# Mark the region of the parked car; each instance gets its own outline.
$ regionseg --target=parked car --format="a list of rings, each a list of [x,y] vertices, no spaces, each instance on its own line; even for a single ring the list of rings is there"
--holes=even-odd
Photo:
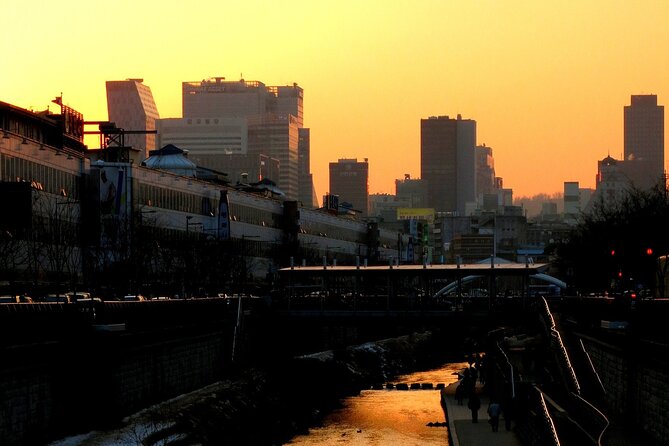
[[[87,292],[75,291],[71,292],[64,293],[70,298],[70,301],[75,302],[79,301],[80,300],[84,300],[91,299],[91,294]]]
[[[71,297],[67,295],[63,294],[50,294],[45,297],[43,301],[45,302],[52,303],[71,303]]]
[[[144,301],[145,299],[143,295],[139,294],[135,295],[126,295],[123,297],[123,301]]]
[[[0,296],[0,303],[33,303],[33,299],[30,297],[26,295],[2,295],[4,296]]]

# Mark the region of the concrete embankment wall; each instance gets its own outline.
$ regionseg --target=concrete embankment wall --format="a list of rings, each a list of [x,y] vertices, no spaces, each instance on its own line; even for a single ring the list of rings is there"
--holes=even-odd
[[[38,444],[73,433],[114,425],[123,416],[163,400],[204,386],[220,378],[224,366],[230,359],[232,325],[204,324],[126,333],[96,333],[89,330],[70,333],[67,337],[39,343],[17,344],[3,347],[0,365],[0,444],[5,446]]]
[[[581,336],[584,344],[599,375],[606,392],[606,397],[610,413],[618,417],[625,417],[625,422],[630,423],[649,436],[649,440],[665,445],[669,435],[669,374],[669,360],[667,348],[658,345],[641,342],[617,346],[586,336]]]
[[[96,309],[96,320],[91,322],[92,308],[69,305],[27,305],[16,309],[4,308],[0,313],[0,443],[7,446],[33,444],[38,445],[69,435],[115,424],[124,416],[156,403],[211,384],[230,372],[232,341],[237,311],[220,300],[214,301],[116,302],[106,303]],[[333,361],[303,360],[286,379],[306,389],[304,407],[311,407],[309,400],[314,394],[311,384],[318,380],[322,390],[317,395],[329,401],[331,396],[340,394],[341,385],[347,389],[373,377],[380,380],[384,374],[417,366],[419,361],[441,358],[450,345],[459,345],[470,332],[468,320],[450,320],[444,324],[444,338],[430,347],[424,342],[401,343],[387,349],[369,348],[347,353],[344,346],[420,330],[425,325],[439,325],[439,321],[424,323],[410,318],[405,321],[384,319],[304,320],[260,315],[245,317],[245,326],[239,345],[239,356],[269,370],[277,365],[273,362],[298,354],[336,347]],[[120,332],[102,332],[94,330],[92,325],[113,324],[123,322],[127,330]]]

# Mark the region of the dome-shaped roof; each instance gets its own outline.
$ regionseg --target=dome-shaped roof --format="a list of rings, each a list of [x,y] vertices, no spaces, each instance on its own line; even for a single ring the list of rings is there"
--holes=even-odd
[[[169,171],[180,175],[191,176],[196,176],[197,165],[187,158],[187,151],[179,148],[171,144],[169,144],[158,150],[149,151],[149,157],[142,164],[149,168]]]
[[[618,161],[610,156],[608,156],[602,160],[601,163],[605,165],[617,165],[617,163]]]

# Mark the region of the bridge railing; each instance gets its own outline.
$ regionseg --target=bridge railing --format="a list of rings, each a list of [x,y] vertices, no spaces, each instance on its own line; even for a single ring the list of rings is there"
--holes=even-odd
[[[378,311],[382,310],[397,311],[444,311],[453,309],[453,303],[446,299],[436,299],[429,297],[400,295],[390,296],[386,294],[369,294],[337,293],[324,291],[305,294],[297,294],[277,296],[272,301],[272,308],[282,310],[362,311]]]

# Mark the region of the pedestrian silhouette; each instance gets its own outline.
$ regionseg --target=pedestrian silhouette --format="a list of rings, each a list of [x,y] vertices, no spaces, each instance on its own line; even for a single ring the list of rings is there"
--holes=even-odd
[[[455,398],[459,406],[463,405],[463,400],[465,396],[465,386],[462,381],[457,386],[455,390]]]
[[[514,414],[514,407],[515,399],[509,397],[502,408],[503,416],[504,414],[505,428],[507,432],[511,430],[512,421]]]
[[[492,427],[492,432],[498,432],[499,422],[499,417],[501,412],[501,408],[500,404],[493,400],[492,399],[488,407],[487,412],[490,418],[490,423]]]
[[[472,417],[472,422],[474,423],[478,423],[478,410],[480,409],[481,403],[479,396],[474,392],[473,392],[470,397],[468,403],[468,407],[471,411]]]

